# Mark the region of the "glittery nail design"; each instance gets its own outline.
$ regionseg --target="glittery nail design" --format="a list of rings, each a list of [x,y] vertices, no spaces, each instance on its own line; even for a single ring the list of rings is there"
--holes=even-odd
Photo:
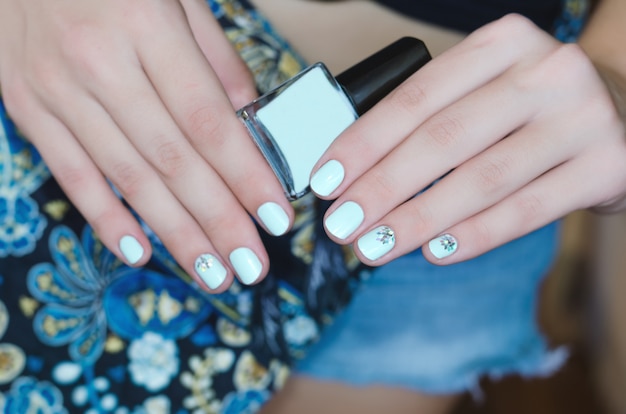
[[[196,260],[194,265],[196,272],[209,288],[216,289],[223,283],[227,275],[227,271],[217,258],[210,254],[201,254]]]
[[[395,233],[389,226],[381,226],[364,235],[358,240],[357,245],[361,253],[368,259],[374,261],[386,254],[395,246]]]
[[[453,236],[449,234],[446,234],[434,239],[429,242],[429,248],[431,252],[436,258],[441,259],[449,256],[457,250],[458,246],[457,240]]]

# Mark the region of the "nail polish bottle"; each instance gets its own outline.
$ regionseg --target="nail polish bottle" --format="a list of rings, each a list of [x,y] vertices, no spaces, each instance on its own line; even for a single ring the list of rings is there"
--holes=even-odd
[[[430,55],[423,42],[417,39],[406,37],[395,42],[335,77],[323,63],[317,63],[307,68],[294,77],[240,109],[237,113],[280,181],[287,196],[291,201],[301,197],[309,191],[309,179],[314,166],[329,146],[348,126],[422,66],[430,60]]]

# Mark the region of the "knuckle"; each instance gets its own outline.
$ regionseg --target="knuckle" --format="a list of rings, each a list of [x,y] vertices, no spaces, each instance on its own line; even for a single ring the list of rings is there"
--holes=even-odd
[[[410,113],[414,112],[416,109],[424,106],[427,99],[427,95],[423,85],[418,82],[409,80],[391,92],[389,96],[390,101],[397,111],[398,110]]]
[[[223,131],[224,125],[224,117],[216,109],[209,105],[201,105],[190,111],[186,117],[187,132],[191,141],[195,143],[197,147],[204,147],[208,145],[219,148],[223,146],[227,139],[226,135]]]
[[[446,149],[455,146],[465,134],[464,128],[461,122],[456,118],[449,116],[439,114],[429,120],[425,126],[425,132],[433,143],[437,146],[445,150]]]
[[[140,192],[145,183],[144,176],[137,167],[129,163],[119,163],[111,169],[110,177],[109,177],[124,198],[130,200],[136,197]]]
[[[535,31],[537,27],[531,20],[524,16],[520,14],[516,13],[510,13],[497,20],[496,24],[499,30],[503,30],[509,33],[512,38],[519,40],[521,35],[522,36],[527,33]]]
[[[507,178],[510,174],[512,161],[509,156],[503,156],[505,157],[484,160],[474,167],[473,172],[469,176],[476,188],[484,194],[496,193],[504,184]]]
[[[523,75],[514,78],[513,85],[523,93],[533,89],[546,90],[546,86],[550,86],[547,90],[553,91],[558,90],[571,95],[579,93],[587,89],[581,87],[581,80],[593,79],[597,76],[591,62],[580,46],[573,44],[562,44],[548,53],[536,64],[530,66],[526,66],[519,72]],[[563,71],[563,67],[567,67],[568,71]]]
[[[469,40],[474,42],[478,45],[484,46],[496,43],[503,42],[509,43],[514,42],[519,43],[519,39],[527,37],[529,33],[536,29],[536,26],[527,18],[519,14],[514,13],[510,13],[491,23],[487,24],[470,35]]]
[[[93,21],[80,21],[69,25],[64,29],[59,46],[63,61],[67,63],[71,75],[88,82],[96,82],[96,84],[115,85],[121,82],[117,71],[112,69],[117,65],[116,58],[119,54],[119,39],[114,38],[119,35]]]
[[[85,172],[83,169],[69,166],[65,166],[57,169],[53,173],[56,179],[63,188],[67,191],[71,189],[71,193],[81,194],[87,186],[91,179]]]
[[[186,171],[188,164],[188,158],[182,143],[171,141],[167,141],[156,144],[155,152],[156,156],[155,163],[156,163],[155,167],[160,174],[167,179],[173,179],[181,176]]]

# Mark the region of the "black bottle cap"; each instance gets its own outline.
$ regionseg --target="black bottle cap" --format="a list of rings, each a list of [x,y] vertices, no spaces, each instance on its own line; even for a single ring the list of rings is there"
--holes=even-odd
[[[351,99],[359,115],[363,114],[431,59],[430,55],[424,43],[420,40],[409,37],[404,37],[372,55],[336,76],[336,79]]]

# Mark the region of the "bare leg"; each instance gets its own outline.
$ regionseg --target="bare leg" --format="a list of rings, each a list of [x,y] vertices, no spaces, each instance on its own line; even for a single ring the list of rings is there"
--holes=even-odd
[[[344,414],[348,413],[371,414],[389,413],[398,414],[444,414],[451,411],[458,399],[458,395],[429,395],[403,389],[377,386],[358,388],[335,382],[325,382],[308,377],[300,376],[290,378],[284,388],[274,397],[270,401],[260,413],[265,414]]]
[[[383,47],[403,36],[414,36],[424,41],[433,55],[437,55],[463,39],[464,34],[403,16],[369,0],[355,0],[323,2],[311,0],[252,0],[254,6],[264,13],[281,35],[285,37],[306,60],[312,62],[323,61],[335,73],[343,70]]]

